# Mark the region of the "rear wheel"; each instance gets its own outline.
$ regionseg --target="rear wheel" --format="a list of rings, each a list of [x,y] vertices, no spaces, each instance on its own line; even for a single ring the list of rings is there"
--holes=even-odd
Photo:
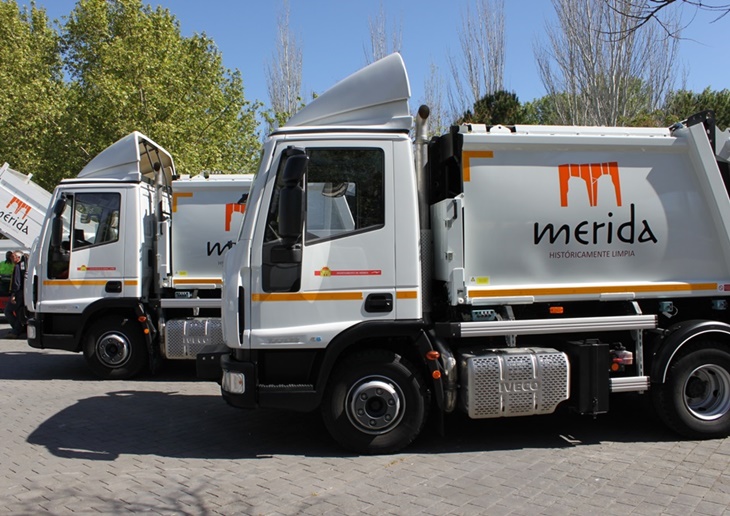
[[[345,448],[358,453],[392,453],[408,445],[418,436],[426,421],[430,403],[430,394],[420,373],[413,365],[395,353],[383,350],[360,352],[338,364],[325,394],[322,407],[323,419],[328,430],[335,440]]]
[[[133,318],[122,316],[107,316],[91,326],[85,338],[84,347],[84,355],[93,373],[103,379],[129,379],[140,373],[147,363],[148,354],[141,328]]]
[[[654,401],[660,416],[670,428],[683,435],[693,438],[709,438],[724,437],[730,434],[730,354],[719,343],[703,342],[686,351],[673,361],[668,371],[666,382],[654,391]]]

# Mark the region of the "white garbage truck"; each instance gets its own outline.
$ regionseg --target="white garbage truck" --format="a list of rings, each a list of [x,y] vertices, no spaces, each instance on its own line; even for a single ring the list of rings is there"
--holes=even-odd
[[[693,438],[725,437],[730,431],[730,216],[729,183],[730,133],[717,130],[709,113],[700,114],[668,128],[461,125],[430,141],[426,136],[427,107],[419,108],[413,141],[409,83],[402,57],[395,53],[346,78],[305,107],[266,139],[238,242],[225,257],[222,319],[226,349],[220,355],[222,395],[229,404],[243,408],[270,407],[321,411],[326,428],[341,445],[358,453],[386,453],[401,449],[417,438],[430,414],[438,418],[458,409],[474,419],[551,414],[559,408],[593,416],[607,412],[617,393],[645,393],[652,397],[659,415],[673,430]]]
[[[9,163],[4,163],[0,168],[0,233],[16,243],[16,249],[30,250],[35,239],[39,236],[42,224],[50,202],[51,194],[43,188],[32,181],[32,175],[26,175],[10,168]]]
[[[177,176],[172,157],[162,147],[137,131],[111,145],[88,163],[75,178],[63,180],[55,189],[37,242],[30,255],[24,298],[30,314],[27,331],[30,347],[83,352],[93,372],[103,378],[131,378],[149,366],[154,369],[161,359],[194,359],[200,348],[222,342],[220,311],[223,256],[237,239],[252,178],[249,174]]]
[[[11,168],[7,162],[0,166],[0,232],[5,238],[0,241],[0,260],[4,260],[8,251],[20,251],[28,253],[39,234],[51,199],[51,194],[43,188],[32,181],[32,174],[26,175]],[[4,317],[4,309],[10,298],[11,275],[12,269],[0,275],[0,316]]]

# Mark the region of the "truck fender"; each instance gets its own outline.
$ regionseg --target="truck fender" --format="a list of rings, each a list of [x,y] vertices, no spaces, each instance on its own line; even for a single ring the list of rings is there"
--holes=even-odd
[[[417,342],[423,357],[427,352],[432,350],[437,351],[439,356],[436,360],[428,360],[427,362],[437,405],[444,413],[452,413],[456,407],[457,395],[457,383],[456,360],[442,337],[436,335],[434,331],[430,330],[429,332],[422,331]],[[438,376],[433,375],[435,371],[438,371]]]
[[[695,339],[701,336],[712,336],[730,345],[730,325],[724,322],[707,320],[689,320],[676,324],[665,331],[653,356],[650,375],[653,383],[664,383],[671,362],[680,350]]]
[[[101,299],[89,305],[84,311],[78,326],[74,337],[77,343],[80,343],[89,324],[101,317],[106,312],[112,312],[126,309],[132,312],[138,317],[143,314],[147,315],[143,307],[142,303],[135,299]],[[145,334],[148,347],[151,347],[156,335],[156,330],[154,330],[154,323],[148,316],[145,324],[148,324],[152,329],[149,334]]]
[[[357,347],[358,342],[380,338],[405,337],[411,339],[415,344],[424,325],[423,321],[415,320],[411,321],[372,321],[362,322],[348,328],[332,339],[327,347],[316,377],[316,385],[317,397],[321,400],[328,380],[335,365],[342,356],[352,349]]]

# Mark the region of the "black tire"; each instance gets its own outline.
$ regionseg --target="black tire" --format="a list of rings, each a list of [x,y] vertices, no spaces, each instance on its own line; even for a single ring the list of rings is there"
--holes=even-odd
[[[730,435],[730,354],[719,343],[709,342],[701,342],[682,352],[670,365],[665,383],[656,387],[652,392],[655,406],[660,417],[671,429],[683,436],[702,439],[724,437]]]
[[[323,399],[322,414],[325,425],[332,436],[341,446],[353,452],[366,454],[393,453],[407,446],[418,436],[426,422],[430,405],[430,393],[420,373],[414,366],[394,352],[383,350],[373,350],[358,353],[336,365]]]
[[[94,374],[103,379],[129,379],[139,374],[148,363],[148,353],[141,327],[132,317],[121,316],[107,316],[92,325],[85,336],[84,345],[84,355],[90,368]]]

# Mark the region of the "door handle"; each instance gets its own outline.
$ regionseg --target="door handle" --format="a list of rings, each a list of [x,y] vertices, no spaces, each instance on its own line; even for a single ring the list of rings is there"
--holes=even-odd
[[[108,281],[105,286],[105,292],[110,293],[121,293],[122,291],[122,282],[120,281]]]
[[[389,293],[382,293],[378,294],[371,294],[366,297],[365,304],[365,311],[372,313],[387,313],[393,311],[393,296]]]

